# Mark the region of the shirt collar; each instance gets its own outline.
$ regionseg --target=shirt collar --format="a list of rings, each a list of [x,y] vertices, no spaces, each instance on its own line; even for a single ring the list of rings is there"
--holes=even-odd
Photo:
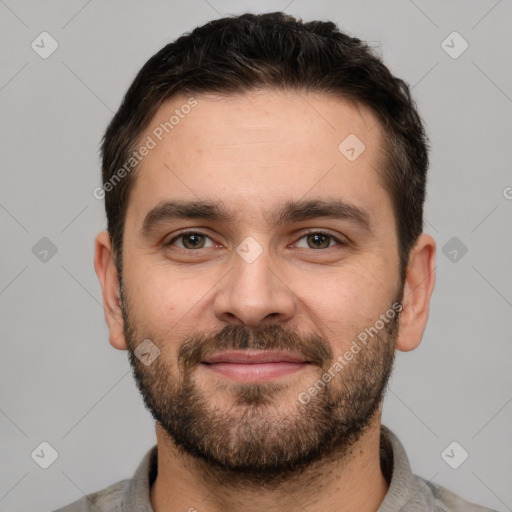
[[[414,512],[418,510],[433,510],[433,501],[426,482],[412,474],[410,464],[405,449],[397,437],[388,427],[381,425],[380,448],[381,468],[389,483],[389,489],[377,512]],[[147,451],[136,470],[134,475],[123,493],[121,511],[154,512],[150,500],[150,489],[157,476],[157,466],[158,456],[157,445]]]
[[[381,466],[384,473],[389,472],[391,479],[387,493],[377,512],[410,512],[430,510],[434,510],[434,506],[432,496],[426,482],[412,473],[408,457],[403,446],[395,434],[385,425],[381,425],[380,449],[381,451]]]

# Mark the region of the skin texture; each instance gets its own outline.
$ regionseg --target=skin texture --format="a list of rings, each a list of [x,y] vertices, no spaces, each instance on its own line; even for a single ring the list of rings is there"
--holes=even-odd
[[[320,94],[261,90],[236,96],[196,95],[198,105],[142,160],[129,200],[124,233],[122,291],[107,232],[101,232],[96,239],[95,267],[102,287],[105,312],[112,347],[130,352],[138,384],[152,413],[161,415],[162,423],[157,422],[158,476],[150,492],[155,512],[196,509],[200,511],[306,510],[376,511],[389,488],[379,464],[380,400],[391,367],[394,350],[408,351],[418,347],[427,321],[429,304],[434,285],[435,241],[424,233],[412,249],[403,290],[399,282],[398,239],[391,201],[380,180],[382,137],[378,120],[367,108]],[[199,359],[220,349],[243,347],[255,348],[284,348],[317,361],[296,372],[279,377],[268,383],[242,383],[209,371]],[[342,200],[366,212],[371,230],[352,220],[324,217],[273,224],[274,213],[290,200]],[[146,214],[158,204],[168,200],[209,201],[224,205],[232,220],[174,219],[159,223],[149,233],[141,233]],[[351,345],[354,339],[389,310],[403,292],[400,320],[390,321],[306,406],[298,400]],[[169,432],[175,412],[192,400],[192,415],[182,436],[189,436],[188,443],[175,442]],[[161,350],[156,361],[146,367],[132,355],[136,346],[147,337]],[[177,96],[161,106],[141,141],[188,99]],[[337,148],[349,134],[356,134],[366,148],[355,161],[349,161]],[[250,264],[236,249],[251,236],[262,251]],[[216,460],[209,459],[206,447],[192,454],[193,433],[219,447]],[[195,250],[189,239],[174,239],[187,229],[207,236]],[[317,456],[305,457],[304,446],[316,442]],[[313,239],[310,232],[331,234],[334,238]],[[285,448],[287,457],[299,457],[294,465],[283,462]],[[330,428],[341,431],[336,439],[325,434]],[[281,454],[270,461],[269,453]]]

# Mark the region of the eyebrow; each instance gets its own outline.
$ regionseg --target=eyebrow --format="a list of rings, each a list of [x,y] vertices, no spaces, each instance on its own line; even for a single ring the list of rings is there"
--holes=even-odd
[[[338,200],[314,200],[289,201],[265,219],[274,227],[280,226],[284,224],[320,218],[324,217],[348,221],[362,228],[369,233],[373,232],[368,212],[353,204]],[[178,219],[195,219],[215,221],[226,223],[233,222],[234,218],[224,204],[218,202],[173,200],[160,203],[150,210],[145,217],[141,231],[144,235],[148,234],[159,225],[165,222]]]

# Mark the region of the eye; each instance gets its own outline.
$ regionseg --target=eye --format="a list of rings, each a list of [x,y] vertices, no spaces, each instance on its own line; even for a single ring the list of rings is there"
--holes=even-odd
[[[191,232],[186,232],[179,235],[170,240],[166,245],[168,246],[175,245],[180,248],[185,249],[199,249],[206,248],[207,239],[208,240],[213,243],[209,247],[214,247],[213,240],[205,234],[198,232]],[[178,241],[182,243],[174,243]]]
[[[297,247],[316,249],[326,249],[331,247],[334,245],[345,245],[339,239],[330,234],[322,232],[312,232],[305,235],[299,239],[299,241],[305,239],[307,246],[300,246],[297,242]],[[330,244],[333,240],[338,244]]]

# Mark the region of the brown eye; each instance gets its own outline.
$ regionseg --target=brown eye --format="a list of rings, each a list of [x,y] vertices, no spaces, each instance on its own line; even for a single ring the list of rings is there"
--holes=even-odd
[[[189,234],[182,236],[184,248],[185,247],[189,249],[194,249],[201,248],[203,247],[205,242],[204,238],[205,238],[203,235],[199,234]]]
[[[172,239],[167,245],[170,246],[175,245],[180,248],[185,249],[201,249],[206,247],[206,243],[211,239],[209,237],[201,233],[195,232],[187,232],[189,233],[184,233]]]
[[[307,235],[307,242],[309,247],[315,249],[321,249],[328,248],[333,237],[329,235],[321,233],[315,233]]]

